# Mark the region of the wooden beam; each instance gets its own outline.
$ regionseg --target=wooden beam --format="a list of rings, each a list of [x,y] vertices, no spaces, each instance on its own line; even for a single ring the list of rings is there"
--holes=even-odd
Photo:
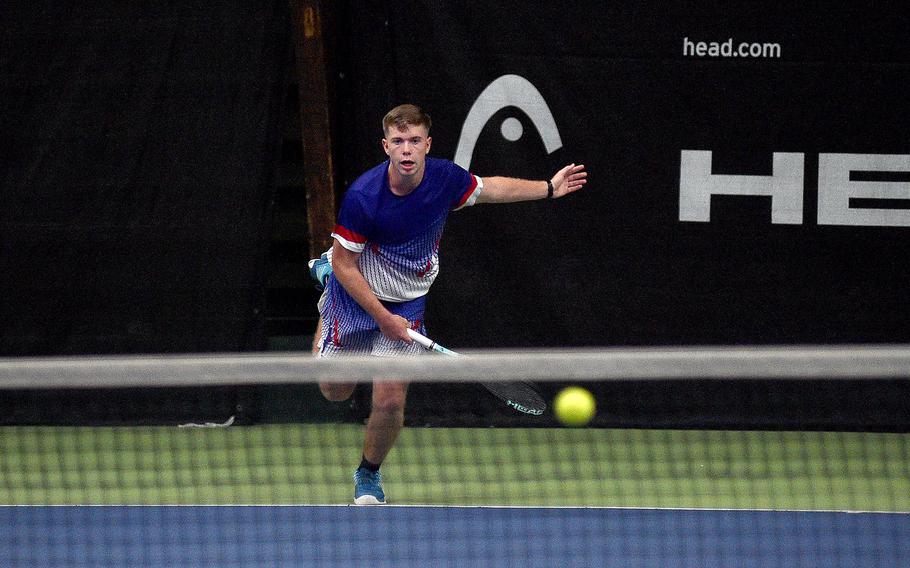
[[[331,234],[337,214],[337,201],[334,188],[335,176],[331,134],[332,111],[328,79],[330,67],[327,60],[325,19],[326,13],[324,0],[290,0],[294,27],[294,35],[298,77],[303,158],[309,234],[310,257],[316,257],[331,245]]]

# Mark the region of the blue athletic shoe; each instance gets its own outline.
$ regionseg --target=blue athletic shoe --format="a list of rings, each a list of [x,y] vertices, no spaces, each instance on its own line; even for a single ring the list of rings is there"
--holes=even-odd
[[[327,257],[327,253],[323,253],[318,259],[311,259],[308,263],[311,276],[317,283],[317,289],[322,290],[324,289],[327,283],[328,279],[332,272],[331,264]]]
[[[378,471],[374,472],[364,468],[359,468],[354,472],[355,492],[355,497],[354,501],[356,505],[374,505],[385,504],[385,498],[381,483],[381,473]]]

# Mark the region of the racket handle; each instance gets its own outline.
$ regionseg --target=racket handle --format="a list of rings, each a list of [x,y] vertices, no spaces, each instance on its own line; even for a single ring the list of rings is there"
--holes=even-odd
[[[433,341],[425,336],[414,330],[409,328],[407,331],[412,340],[413,340],[428,350],[432,350],[434,345]]]

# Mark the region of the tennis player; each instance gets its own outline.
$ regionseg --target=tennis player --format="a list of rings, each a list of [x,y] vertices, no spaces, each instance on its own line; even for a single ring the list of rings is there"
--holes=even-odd
[[[382,120],[382,146],[389,159],[362,174],[348,189],[341,204],[331,251],[310,262],[312,275],[326,286],[319,302],[320,320],[315,348],[321,358],[353,354],[381,356],[414,356],[424,351],[408,337],[409,328],[425,334],[424,321],[425,298],[439,270],[438,250],[448,213],[479,203],[500,203],[562,197],[585,186],[587,174],[583,165],[570,164],[559,170],[550,180],[538,181],[501,177],[477,177],[448,160],[429,157],[431,117],[415,105],[405,104],[390,110]],[[407,384],[400,381],[374,381],[371,410],[366,426],[361,464],[354,473],[356,505],[385,504],[379,469],[403,426]],[[334,402],[349,399],[356,384],[322,383],[320,387],[324,397]]]

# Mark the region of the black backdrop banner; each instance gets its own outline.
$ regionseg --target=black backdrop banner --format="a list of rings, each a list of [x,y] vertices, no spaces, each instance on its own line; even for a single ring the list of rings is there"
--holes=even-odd
[[[906,49],[907,16],[866,1],[845,5],[729,2],[718,8],[674,2],[536,4],[426,1],[331,3],[337,24],[338,166],[343,186],[382,158],[379,119],[393,105],[410,100],[433,114],[433,154],[456,160],[476,174],[545,178],[569,162],[585,163],[591,176],[587,189],[562,201],[474,207],[452,215],[441,247],[442,271],[429,299],[428,326],[435,339],[453,348],[721,344],[907,342],[910,180],[909,53]],[[277,110],[288,53],[288,3],[188,2],[160,7],[142,2],[5,6],[0,57],[0,322],[0,355],[237,350],[263,347],[261,309],[266,218],[276,160]],[[819,383],[695,382],[600,384],[597,426],[908,429],[907,381]],[[411,425],[553,425],[503,413],[471,385],[442,389],[414,385],[406,418]],[[198,394],[206,410],[177,407],[164,418],[159,409],[188,393],[146,392],[129,408],[138,421],[219,420],[237,414],[238,423],[273,420],[277,401],[232,389]],[[40,416],[20,409],[42,406],[45,394],[25,393],[4,403],[12,424],[49,421],[107,423],[106,400],[93,412],[79,399]],[[280,395],[292,408],[279,419],[300,419],[312,404],[293,389]],[[358,421],[367,409],[361,392],[350,411]],[[543,385],[549,397],[561,384]]]
[[[262,347],[263,259],[278,140],[277,117],[284,86],[290,27],[287,2],[223,2],[214,10],[210,2],[151,3],[130,1],[83,3],[13,3],[4,7],[0,72],[0,133],[3,150],[0,154],[0,236],[3,250],[0,259],[0,353],[16,355],[93,353],[230,351]]]
[[[477,174],[545,178],[570,161],[586,164],[591,180],[586,190],[562,201],[475,207],[451,216],[441,247],[442,270],[430,297],[428,328],[439,340],[455,347],[902,342],[910,340],[907,294],[910,272],[910,116],[905,111],[910,89],[910,53],[906,49],[907,15],[865,1],[841,5],[734,2],[711,8],[686,2],[632,3],[579,2],[533,6],[510,2],[418,2],[351,9],[344,86],[350,98],[343,147],[358,154],[344,182],[384,157],[379,150],[379,119],[392,104],[412,100],[433,115],[433,154],[454,159]]]
[[[343,184],[382,159],[379,121],[388,108],[405,101],[421,105],[433,116],[433,154],[452,159],[477,174],[545,179],[568,162],[585,163],[591,180],[583,191],[560,201],[474,207],[452,215],[441,244],[441,272],[428,300],[427,326],[433,338],[453,348],[727,344],[910,342],[910,267],[910,114],[910,52],[906,48],[907,14],[872,2],[826,3],[729,2],[707,5],[688,2],[591,2],[551,3],[426,1],[348,5],[340,50],[340,146],[345,149]],[[908,429],[907,382],[740,382],[623,383],[592,385],[605,409],[595,420],[600,426]],[[445,391],[415,385],[409,398],[410,424],[535,424],[530,419],[483,411],[482,394],[468,386]],[[438,408],[456,408],[442,417]],[[544,386],[551,395],[560,384]]]

